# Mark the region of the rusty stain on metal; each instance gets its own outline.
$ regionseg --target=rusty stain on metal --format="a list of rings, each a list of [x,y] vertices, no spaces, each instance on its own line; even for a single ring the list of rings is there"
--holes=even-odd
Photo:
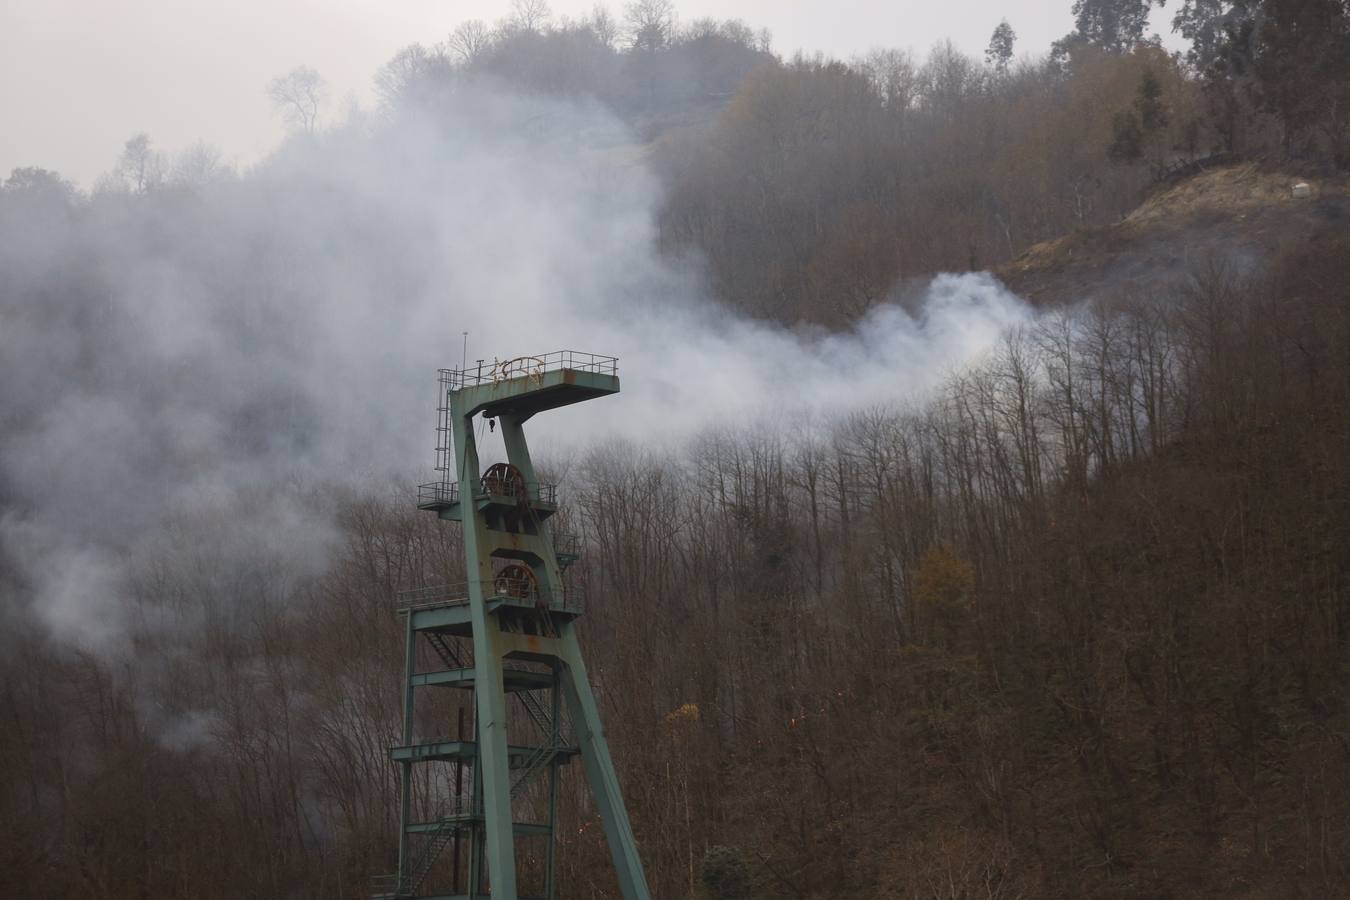
[[[527,379],[527,384],[536,385],[540,383],[546,367],[545,360],[539,357],[529,356],[522,356],[501,361],[496,363],[492,375],[492,379],[494,384],[523,377]]]

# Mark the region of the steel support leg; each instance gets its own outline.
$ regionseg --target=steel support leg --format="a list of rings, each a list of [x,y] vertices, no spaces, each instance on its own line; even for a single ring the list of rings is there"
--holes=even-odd
[[[474,626],[475,660],[475,695],[479,720],[478,737],[478,753],[484,787],[483,795],[489,876],[494,900],[516,900],[518,895],[515,865],[507,723],[501,654],[494,639],[497,628],[495,620]]]
[[[480,515],[464,515],[462,521],[469,586],[470,611],[475,659],[475,705],[477,740],[476,780],[481,787],[488,874],[493,900],[518,900],[514,853],[514,836],[511,810],[508,738],[499,626],[496,619],[487,616],[483,585],[492,583],[493,573],[490,561],[483,558],[480,549],[485,543],[485,525]],[[472,506],[468,501],[480,477],[478,456],[472,428],[472,416],[452,407],[452,428],[459,468],[459,480],[466,490],[466,511]]]
[[[410,856],[407,829],[411,821],[412,784],[413,770],[411,761],[405,761],[400,764],[400,825],[398,841],[398,860],[396,892],[400,892],[406,874]],[[405,747],[414,741],[414,687],[412,681],[415,671],[417,633],[413,630],[413,617],[410,611],[406,617],[405,642],[405,669],[402,740]]]
[[[483,829],[475,824],[470,833],[470,850],[468,892],[469,900],[479,900],[482,896],[482,863],[484,836]],[[475,756],[474,769],[474,786],[475,810],[481,809],[483,794],[481,775],[481,769]]]
[[[547,838],[545,869],[545,900],[555,900],[556,883],[557,807],[560,761],[556,755],[550,763],[548,793],[548,820],[549,832]],[[552,731],[548,739],[556,746],[561,732],[561,715],[560,666],[553,664],[553,682],[550,692]]]
[[[568,626],[560,641],[565,665],[562,674],[562,681],[587,777],[600,813],[621,889],[626,900],[650,900],[651,896],[641,864],[636,843],[626,811],[617,777],[602,729],[597,707],[574,631]]]

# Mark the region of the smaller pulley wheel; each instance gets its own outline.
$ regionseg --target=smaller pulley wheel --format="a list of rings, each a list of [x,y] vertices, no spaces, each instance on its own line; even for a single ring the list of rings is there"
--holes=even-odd
[[[538,595],[536,575],[529,567],[517,564],[512,564],[503,567],[496,575],[494,579],[494,592],[496,596],[518,599],[527,599]]]

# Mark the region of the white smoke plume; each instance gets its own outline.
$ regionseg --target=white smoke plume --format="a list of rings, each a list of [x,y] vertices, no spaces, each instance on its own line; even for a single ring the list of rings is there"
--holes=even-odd
[[[539,420],[535,434],[573,447],[610,434],[645,441],[672,441],[710,424],[877,404],[920,395],[1030,316],[1027,307],[987,275],[940,276],[913,315],[895,304],[876,309],[846,335],[790,330],[739,317],[705,298],[696,264],[665,262],[654,249],[660,187],[625,128],[597,106],[522,98],[481,88],[464,89],[437,116],[351,123],[312,140],[295,140],[244,177],[141,196],[100,194],[72,212],[33,209],[32,200],[0,194],[0,373],[6,392],[0,422],[0,563],[10,572],[9,607],[29,607],[54,632],[86,644],[115,644],[125,627],[125,600],[140,572],[187,530],[216,550],[220,571],[206,579],[226,598],[230,558],[284,558],[295,573],[321,572],[332,535],[322,514],[321,486],[376,478],[409,481],[429,473],[434,443],[435,369],[458,364],[467,330],[470,361],[570,348],[620,357],[621,396]]]

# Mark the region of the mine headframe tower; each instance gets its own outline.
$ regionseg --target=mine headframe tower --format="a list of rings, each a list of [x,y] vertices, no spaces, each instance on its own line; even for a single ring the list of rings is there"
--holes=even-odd
[[[524,896],[555,897],[556,810],[560,767],[579,755],[590,784],[625,900],[651,899],[575,633],[582,597],[566,574],[578,557],[575,539],[553,532],[551,519],[557,511],[556,486],[538,481],[522,428],[538,412],[618,393],[617,359],[569,351],[560,352],[441,372],[437,464],[444,480],[420,486],[418,507],[462,524],[467,583],[400,593],[398,606],[406,626],[402,743],[389,751],[401,774],[398,872],[377,879],[376,900],[417,897],[445,900],[518,900],[525,880],[539,885]],[[462,712],[457,735],[431,738],[417,733],[415,701],[422,689],[472,690],[472,734],[465,735]],[[473,423],[479,414],[499,426],[508,461],[481,471]],[[418,671],[418,647],[430,645],[421,657],[435,659],[435,671]],[[536,849],[518,857],[518,842]]]

